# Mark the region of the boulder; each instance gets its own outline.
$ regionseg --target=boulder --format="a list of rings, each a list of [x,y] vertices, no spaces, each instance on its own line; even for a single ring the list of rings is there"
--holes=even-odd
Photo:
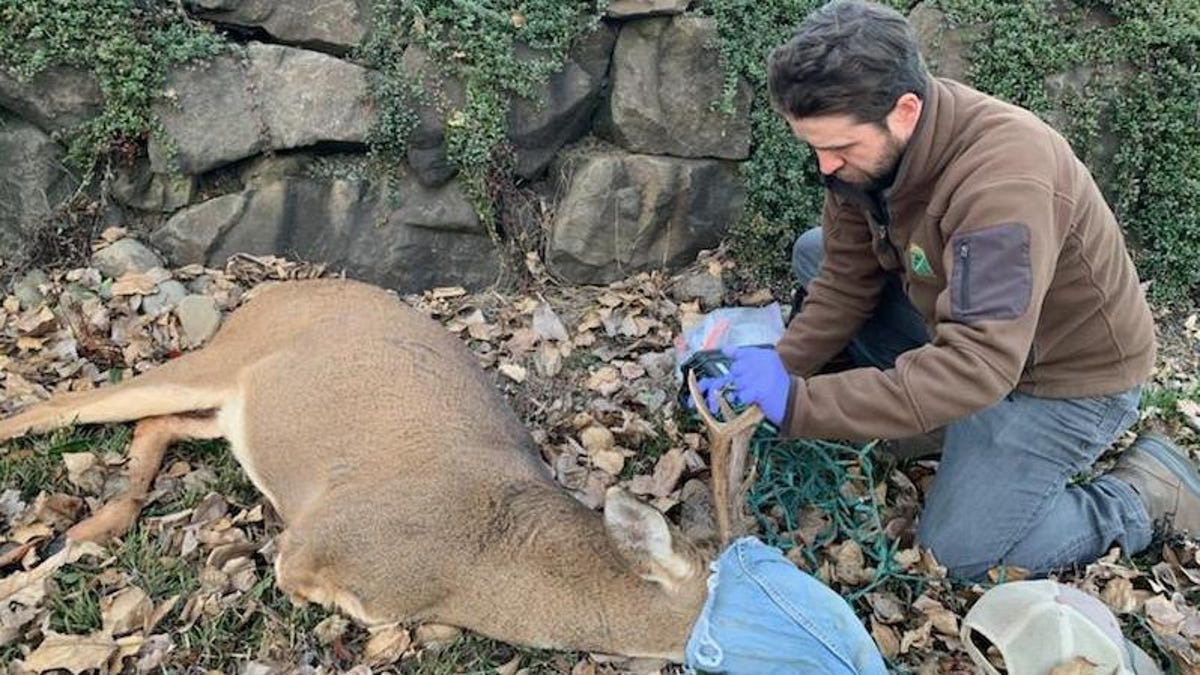
[[[92,255],[91,265],[101,272],[106,278],[117,278],[132,273],[142,273],[165,266],[159,255],[137,240],[130,238],[125,238],[119,240]]]
[[[365,0],[193,0],[192,9],[198,16],[214,22],[262,29],[278,41],[336,53],[344,53],[360,45],[366,35],[369,18],[369,3]]]
[[[674,271],[693,261],[700,250],[717,246],[729,227],[740,220],[745,201],[745,191],[735,163],[729,161],[685,159],[607,151],[581,154],[568,159],[554,173],[562,177],[562,201],[558,204],[548,244],[547,261],[552,270],[569,281],[580,283],[607,284],[637,272],[653,270]]]
[[[613,56],[611,94],[600,121],[601,133],[631,152],[699,158],[745,159],[749,156],[750,134],[749,111],[753,89],[744,81],[738,81],[732,114],[717,109],[723,98],[725,76],[714,44],[718,38],[715,20],[710,17],[684,15],[633,21],[622,25]]]
[[[71,196],[78,185],[77,181],[63,166],[63,150],[43,131],[32,124],[6,114],[0,109],[0,178],[0,258],[10,263],[27,258],[30,235],[53,213],[56,207]]]
[[[46,68],[27,80],[21,78],[0,66],[0,108],[6,108],[48,133],[70,129],[98,115],[103,107],[103,95],[93,74],[72,67],[56,66]]]
[[[608,5],[606,12],[607,17],[618,19],[626,19],[654,15],[680,14],[687,10],[692,0],[612,0]]]
[[[455,181],[438,188],[427,188],[411,177],[403,177],[394,188],[400,193],[390,198],[365,180],[336,178],[322,179],[294,176],[286,176],[250,185],[243,192],[227,195],[192,206],[176,214],[152,236],[175,264],[199,263],[222,268],[229,256],[241,252],[257,255],[273,254],[314,262],[324,262],[350,276],[406,292],[450,284],[478,288],[494,281],[500,269],[499,256],[475,211]],[[386,206],[393,202],[400,205],[393,211]]]
[[[364,143],[374,115],[363,68],[319,52],[274,45],[252,44],[246,50],[245,59],[232,55],[221,56],[205,63],[183,66],[168,74],[167,90],[176,100],[159,105],[156,111],[165,132],[165,138],[151,137],[149,152],[153,172],[167,174],[174,170],[193,176],[267,150],[282,150],[326,143]]]

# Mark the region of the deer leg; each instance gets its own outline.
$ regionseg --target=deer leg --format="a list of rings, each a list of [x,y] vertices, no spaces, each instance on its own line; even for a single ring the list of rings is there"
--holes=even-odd
[[[221,435],[215,416],[198,417],[173,415],[147,418],[137,422],[129,450],[129,460],[125,469],[126,488],[123,493],[106,504],[93,515],[67,530],[67,538],[74,541],[91,541],[98,542],[122,535],[131,527],[140,511],[166,451],[174,441],[184,439],[218,439]]]

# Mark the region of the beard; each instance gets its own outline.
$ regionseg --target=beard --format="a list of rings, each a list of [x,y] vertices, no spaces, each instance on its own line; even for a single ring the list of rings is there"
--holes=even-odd
[[[831,179],[837,181],[854,189],[866,192],[878,192],[890,186],[893,181],[902,156],[907,145],[894,135],[888,132],[883,151],[878,161],[873,166],[866,169],[860,169],[855,167],[845,166],[827,177],[827,182]]]

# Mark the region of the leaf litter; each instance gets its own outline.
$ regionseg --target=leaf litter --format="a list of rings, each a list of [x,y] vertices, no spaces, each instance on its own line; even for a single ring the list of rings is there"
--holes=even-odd
[[[309,626],[303,648],[285,636],[287,617],[262,596],[273,584],[271,561],[280,524],[261,497],[249,503],[218,491],[219,460],[185,455],[167,462],[137,523],[142,535],[155,543],[159,556],[191,570],[197,582],[177,589],[143,584],[117,562],[117,550],[73,545],[52,553],[52,542],[118,490],[123,456],[84,442],[59,455],[45,482],[0,490],[0,650],[13,660],[1,673],[140,673],[200,665],[187,637],[196,627],[232,616],[243,625],[257,614],[272,617],[258,644],[241,644],[234,660],[246,672],[381,672],[416,663],[462,639],[457,628],[429,625],[390,625],[366,629],[322,609]],[[451,286],[404,298],[464,340],[525,422],[557,480],[588,507],[601,508],[606,488],[622,485],[677,519],[703,491],[684,488],[708,476],[702,430],[676,408],[673,347],[683,329],[701,317],[700,301],[672,294],[672,277],[644,273],[605,287],[547,286],[529,294],[473,293]],[[240,254],[221,271],[194,266],[103,279],[96,269],[49,270],[37,291],[46,301],[30,307],[11,294],[0,303],[0,413],[7,413],[58,392],[87,390],[151,369],[189,349],[176,309],[147,313],[145,301],[171,279],[208,298],[226,315],[265,281],[328,276],[324,266]],[[917,463],[875,478],[859,475],[846,489],[881,499],[896,567],[923,581],[920,595],[903,586],[871,588],[854,604],[866,627],[897,671],[918,673],[970,672],[970,663],[957,637],[963,614],[988,585],[953,583],[929,553],[912,546],[916,515],[933,470],[927,463]],[[1058,578],[1105,601],[1143,648],[1187,672],[1200,672],[1200,616],[1195,603],[1200,586],[1200,546],[1192,540],[1172,540],[1132,560],[1116,549],[1096,563]],[[792,559],[845,595],[863,590],[875,577],[859,543],[833,530],[829,514],[808,506],[786,537],[824,550],[820,560]],[[576,673],[679,672],[675,666],[592,655],[556,655],[537,669],[511,651],[492,668],[497,673],[546,672]],[[65,633],[54,629],[63,568],[87,559],[87,584],[102,590],[94,629]],[[1195,315],[1160,318],[1182,339],[1163,348],[1154,382],[1175,392],[1195,386],[1200,355],[1190,347],[1200,335]],[[1150,414],[1149,422],[1167,426],[1194,452],[1200,403],[1181,397],[1172,416]],[[0,461],[19,462],[37,452],[22,441],[0,450]],[[746,287],[731,301],[759,305],[772,300],[768,289]],[[719,251],[696,265],[726,274],[735,266]],[[1089,663],[1062,664],[1056,673],[1088,673]],[[198,494],[189,507],[170,510],[187,493]],[[1021,571],[1008,569],[993,576],[1019,577]],[[120,238],[108,232],[100,247]]]

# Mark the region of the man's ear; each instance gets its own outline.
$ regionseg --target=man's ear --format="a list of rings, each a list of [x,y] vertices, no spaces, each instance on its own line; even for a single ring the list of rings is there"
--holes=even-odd
[[[911,135],[919,120],[923,105],[922,99],[914,93],[908,92],[898,98],[893,108],[887,117],[886,123],[889,131],[903,140],[907,140]]]
[[[672,529],[662,514],[651,506],[643,503],[624,490],[616,487],[607,490],[604,512],[605,525],[611,540],[642,577],[672,587],[694,575],[698,563],[676,552]]]

